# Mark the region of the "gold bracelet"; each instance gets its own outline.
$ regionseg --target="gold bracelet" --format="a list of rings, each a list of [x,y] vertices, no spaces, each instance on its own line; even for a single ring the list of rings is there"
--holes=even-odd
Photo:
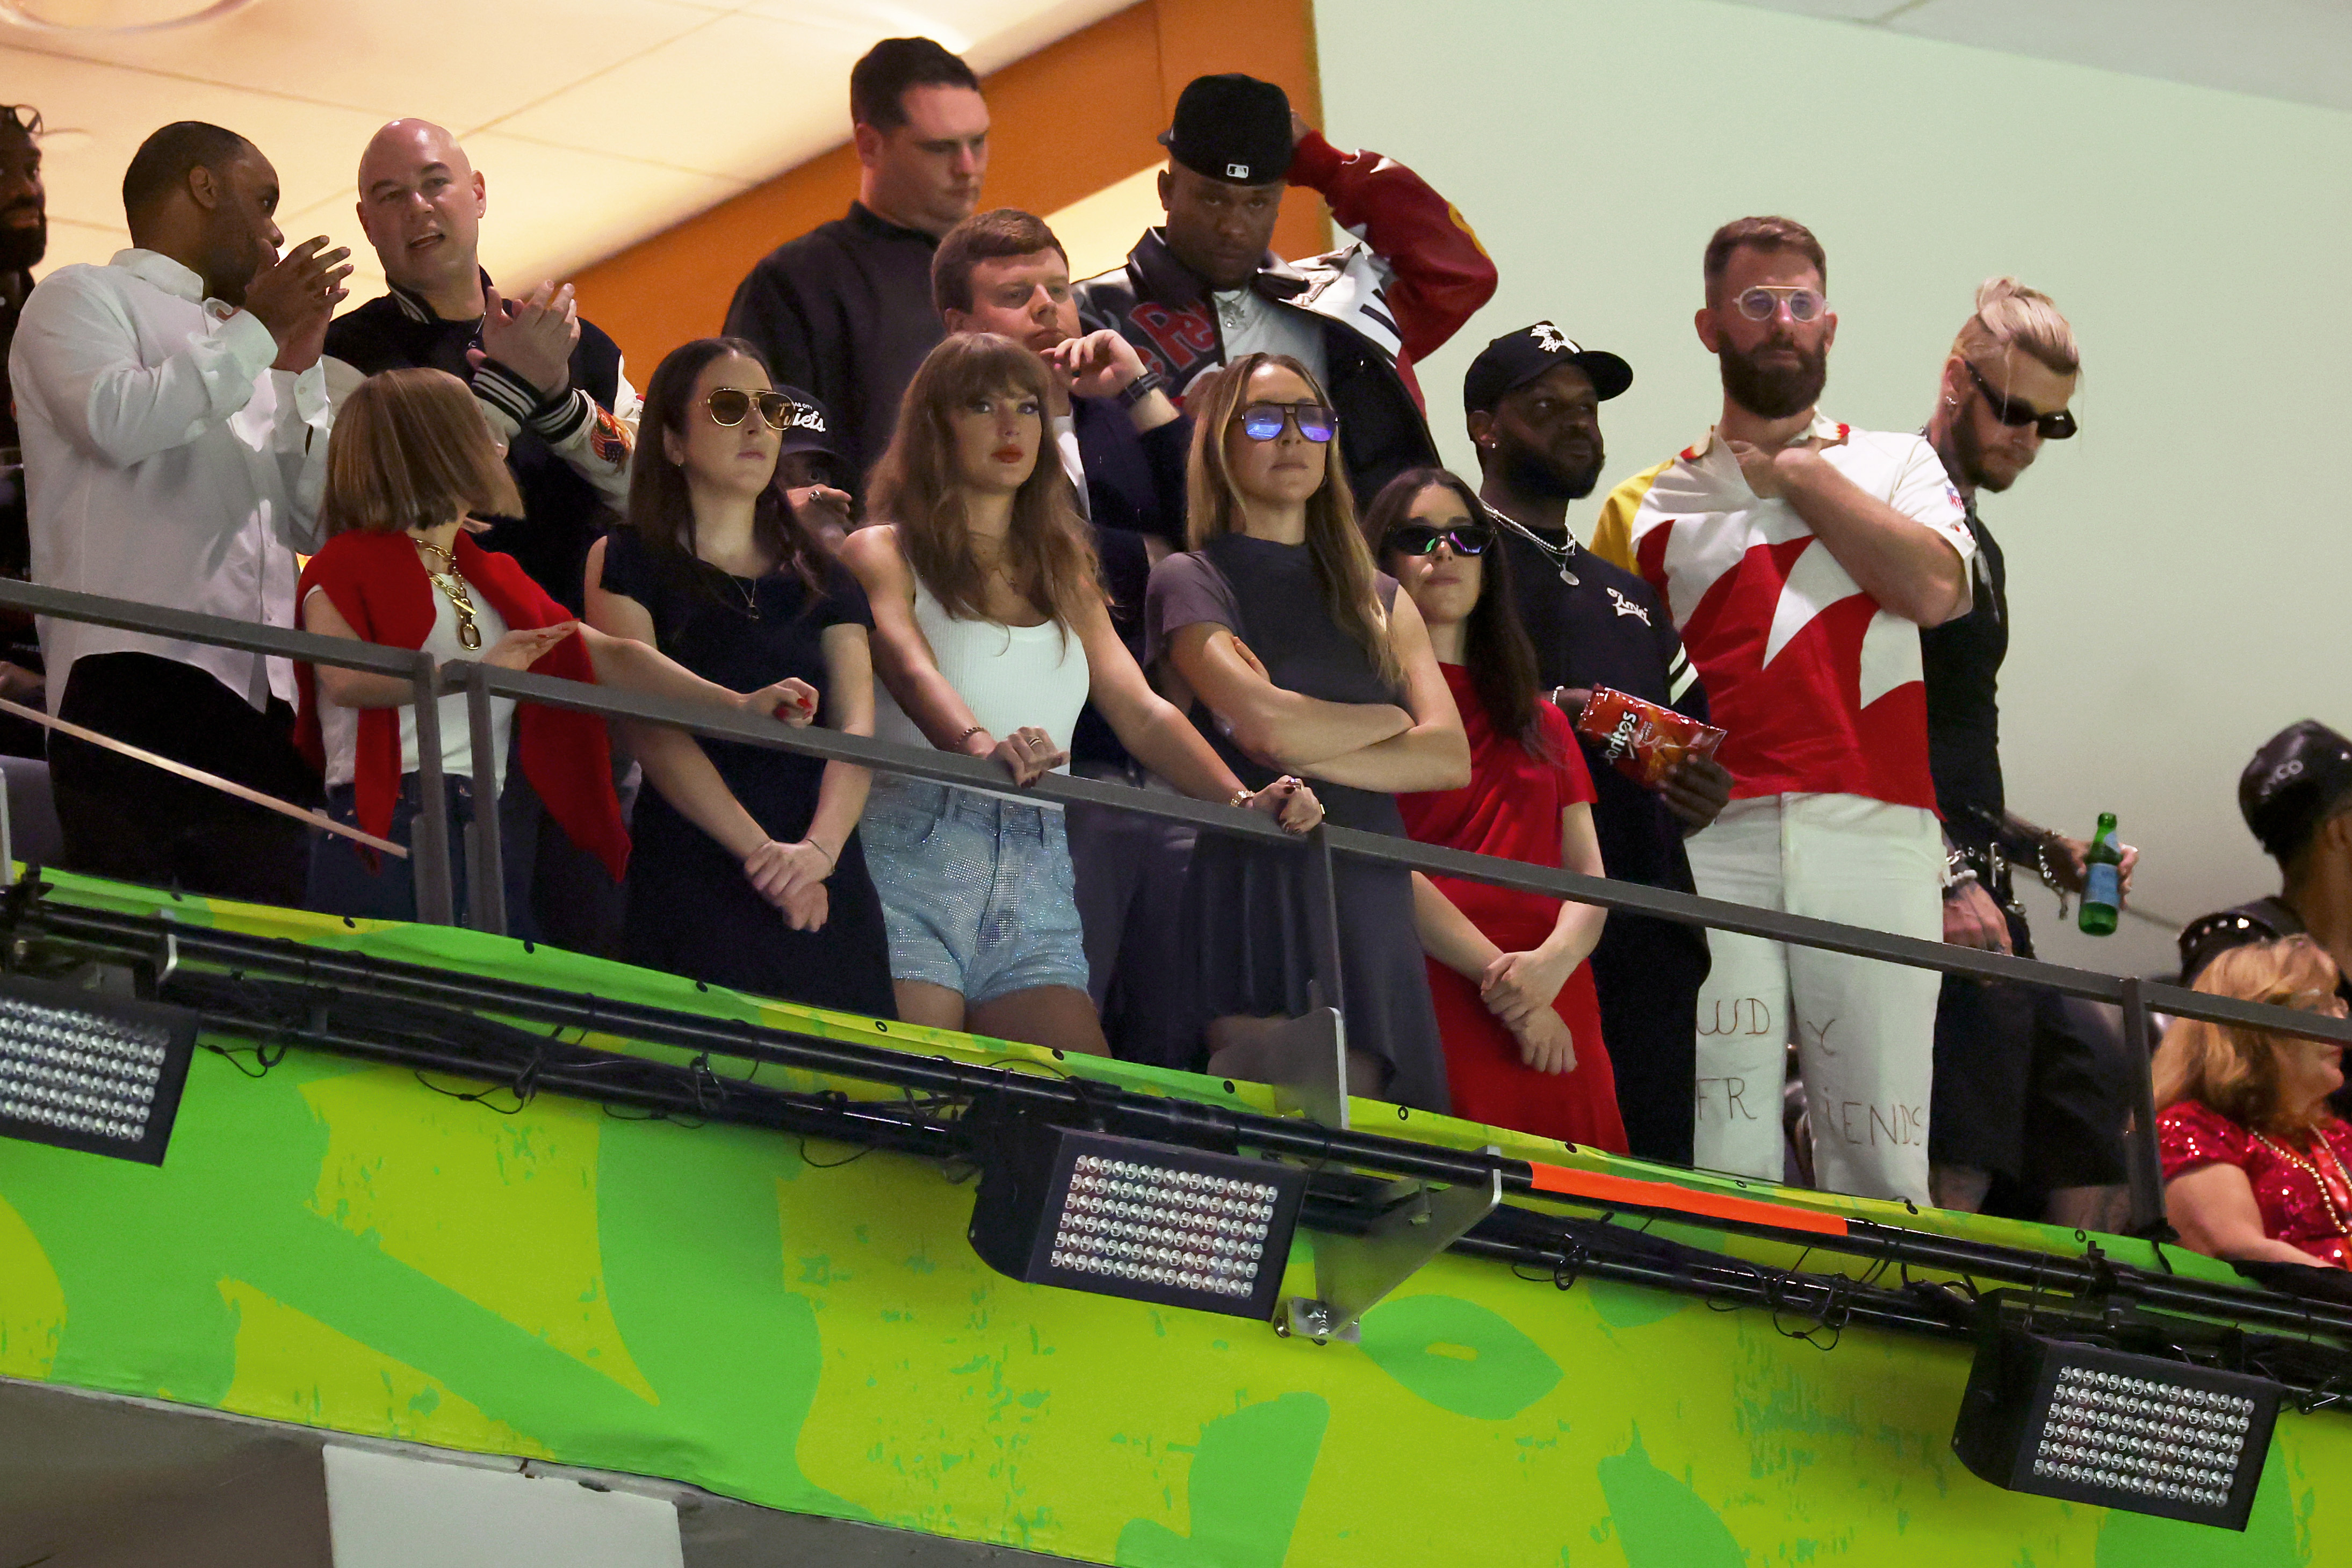
[[[1255,792],[1246,788],[1243,788],[1236,790],[1227,802],[1229,808],[1244,809],[1248,807],[1255,796]]]

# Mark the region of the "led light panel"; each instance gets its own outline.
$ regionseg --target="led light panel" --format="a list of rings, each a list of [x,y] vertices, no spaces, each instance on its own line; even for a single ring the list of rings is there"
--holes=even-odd
[[[0,976],[0,1135],[152,1164],[163,1163],[196,1033],[194,1015],[168,1007],[116,998],[47,981]]]
[[[1270,1316],[1295,1228],[1305,1181],[1296,1168],[1008,1118],[983,1149],[984,1168],[971,1233],[975,1249],[994,1269],[1025,1281],[1262,1319]]]
[[[1981,1338],[1955,1435],[1954,1449],[1974,1473],[2011,1490],[2242,1530],[2245,1527],[2275,1420],[2279,1386],[2262,1379],[2160,1358],[2049,1339],[2005,1324]]]

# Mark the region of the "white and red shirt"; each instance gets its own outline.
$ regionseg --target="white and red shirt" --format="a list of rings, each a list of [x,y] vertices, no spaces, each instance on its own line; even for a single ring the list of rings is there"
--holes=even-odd
[[[1733,774],[1738,800],[1788,793],[1843,793],[1934,810],[1918,627],[1871,600],[1785,498],[1759,498],[1749,487],[1729,446],[1711,431],[1706,440],[1618,486],[1603,507],[1592,549],[1638,572],[1663,598],[1711,697],[1712,722],[1727,731],[1718,758]],[[1974,551],[1960,500],[1934,449],[1916,434],[1861,431],[1818,416],[1808,434],[1827,443],[1821,455],[1858,487],[1937,534],[1966,561]]]

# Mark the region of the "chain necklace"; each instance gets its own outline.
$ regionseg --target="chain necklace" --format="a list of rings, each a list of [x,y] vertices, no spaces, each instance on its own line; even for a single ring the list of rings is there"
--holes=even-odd
[[[1572,587],[1580,586],[1580,580],[1570,566],[1580,548],[1573,537],[1564,534],[1562,544],[1554,545],[1531,529],[1491,505],[1483,503],[1488,514],[1541,552],[1552,563],[1564,584]]]
[[[714,570],[740,594],[743,601],[742,612],[750,620],[760,620],[761,613],[757,601],[757,580],[753,580],[749,587],[744,580],[731,572],[714,566]]]
[[[457,622],[457,638],[461,647],[468,651],[478,651],[482,645],[482,636],[476,619],[477,611],[464,579],[457,572],[454,550],[443,549],[412,533],[411,538],[419,549],[439,559],[441,566],[438,571],[427,567],[428,579],[448,601]]]
[[[2352,1240],[2352,1226],[2348,1226],[2343,1208],[2338,1203],[2336,1187],[2332,1186],[2318,1166],[2261,1134],[2255,1133],[2255,1139],[2280,1159],[2311,1177],[2319,1190],[2332,1224],[2340,1237]],[[2314,1134],[2315,1141],[2335,1168],[2337,1181],[2345,1194],[2347,1204],[2352,1204],[2352,1173],[2347,1173],[2341,1158],[2322,1134]]]

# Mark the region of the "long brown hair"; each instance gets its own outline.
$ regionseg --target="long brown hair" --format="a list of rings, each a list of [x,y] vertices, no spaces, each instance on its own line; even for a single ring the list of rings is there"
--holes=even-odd
[[[2179,1018],[2168,1030],[2153,1061],[2154,1099],[2158,1109],[2184,1101],[2199,1102],[2257,1133],[2298,1139],[2331,1117],[2324,1103],[2315,1113],[2292,1113],[2279,1103],[2277,1050],[2286,1037],[2241,1026]],[[2326,1011],[2336,999],[2340,973],[2329,956],[2306,936],[2295,935],[2275,941],[2242,945],[2217,955],[2199,975],[2193,988],[2200,993],[2316,1011]]]
[[[1324,482],[1306,504],[1305,540],[1326,612],[1366,652],[1384,685],[1401,691],[1404,674],[1390,643],[1387,617],[1375,593],[1376,564],[1357,527],[1351,489],[1335,441],[1328,449]],[[1291,356],[1253,352],[1200,378],[1188,391],[1184,402],[1196,422],[1188,471],[1187,543],[1196,551],[1215,537],[1245,531],[1244,506],[1227,458],[1225,438],[1246,404],[1249,382],[1260,368],[1270,365],[1287,369],[1305,382],[1314,401],[1328,404],[1328,394],[1306,366]]]
[[[710,363],[731,353],[765,367],[757,347],[741,339],[722,337],[694,340],[673,350],[658,363],[645,390],[637,444],[632,460],[625,518],[656,562],[667,570],[688,577],[717,599],[726,599],[716,578],[726,574],[698,557],[691,496],[684,466],[669,460],[660,436],[665,430],[684,438],[699,408],[691,395],[701,373]],[[753,527],[756,542],[811,590],[805,606],[813,610],[824,585],[822,549],[800,524],[779,485],[772,482],[755,502]],[[745,418],[761,418],[755,408]]]
[[[1507,556],[1499,542],[1501,528],[1466,481],[1445,468],[1426,465],[1405,471],[1385,485],[1364,512],[1361,533],[1383,569],[1388,564],[1381,553],[1389,532],[1407,521],[1412,506],[1427,488],[1449,489],[1461,502],[1472,521],[1493,528],[1498,540],[1477,559],[1481,566],[1481,593],[1465,623],[1464,662],[1486,716],[1497,734],[1514,737],[1533,755],[1548,758],[1553,752],[1538,724],[1536,685],[1538,677],[1536,653],[1518,613]]]
[[[1004,561],[1013,585],[1032,605],[1067,630],[1103,594],[1096,553],[1043,411],[1049,405],[1048,371],[1035,352],[1001,335],[975,333],[952,336],[930,351],[906,391],[891,444],[873,470],[870,487],[870,518],[898,524],[901,546],[915,574],[953,618],[984,621],[986,574],[971,549],[950,415],[976,398],[1010,392],[1036,400],[1040,409],[1040,443],[1034,469],[1013,495]]]
[[[469,389],[455,376],[433,368],[400,368],[370,376],[338,410],[329,443],[321,519],[328,537],[352,530],[393,532],[446,524],[469,514],[520,517],[523,503]]]

